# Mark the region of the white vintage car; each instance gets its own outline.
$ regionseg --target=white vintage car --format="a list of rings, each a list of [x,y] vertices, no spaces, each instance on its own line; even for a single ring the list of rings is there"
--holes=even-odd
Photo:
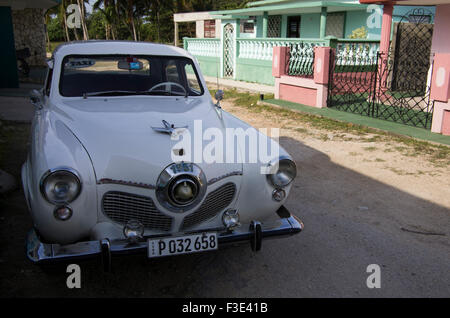
[[[209,131],[214,135],[231,131],[254,131],[259,140],[273,145],[273,140],[221,109],[219,102],[224,93],[220,91],[216,94],[217,104],[213,103],[196,59],[184,50],[170,46],[146,43],[111,41],[72,42],[59,46],[49,61],[48,76],[43,90],[32,92],[31,99],[36,111],[32,126],[30,151],[22,170],[23,189],[33,222],[33,228],[27,236],[27,257],[38,265],[56,261],[103,257],[105,269],[109,269],[112,255],[142,253],[149,258],[213,250],[228,243],[249,242],[254,251],[260,250],[263,239],[293,235],[303,230],[303,223],[283,206],[297,172],[297,166],[281,147],[276,155],[257,162],[245,161],[243,153],[255,151],[244,139],[240,139],[223,151],[223,155],[237,160],[212,161],[202,156],[208,146],[195,144],[187,137]]]

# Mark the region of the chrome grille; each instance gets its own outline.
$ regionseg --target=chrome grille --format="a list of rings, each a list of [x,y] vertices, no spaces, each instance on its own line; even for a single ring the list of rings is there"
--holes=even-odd
[[[236,191],[236,187],[234,183],[228,183],[215,190],[208,194],[205,200],[198,210],[188,216],[184,218],[182,226],[183,230],[194,226],[200,223],[211,219],[226,208],[232,201],[234,197]]]
[[[146,228],[154,230],[167,231],[171,230],[173,218],[165,215],[158,211],[152,199],[148,197],[121,192],[108,192],[103,196],[102,207],[104,214],[112,220],[121,224],[126,224],[131,219],[135,219],[141,222]]]

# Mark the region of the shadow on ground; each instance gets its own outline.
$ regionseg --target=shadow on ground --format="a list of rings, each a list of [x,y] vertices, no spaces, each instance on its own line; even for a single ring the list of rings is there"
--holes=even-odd
[[[24,251],[25,236],[31,225],[23,194],[20,188],[0,200],[0,297],[20,296],[41,297],[45,296],[80,297],[106,296],[119,297],[335,297],[448,296],[450,292],[450,275],[448,269],[450,262],[450,211],[443,207],[421,199],[331,162],[328,156],[291,138],[281,138],[281,144],[294,158],[299,168],[299,174],[287,204],[288,209],[305,221],[305,231],[291,238],[264,242],[262,251],[255,254],[245,245],[209,253],[151,260],[138,256],[113,259],[113,273],[103,273],[99,262],[82,263],[82,289],[72,291],[66,287],[65,267],[49,276],[26,259]],[[28,125],[14,125],[10,130],[9,141],[2,143],[0,167],[19,178],[20,166],[25,160]],[[368,264],[379,264],[382,272],[382,289],[368,289],[366,284]],[[435,234],[419,234],[414,232]]]

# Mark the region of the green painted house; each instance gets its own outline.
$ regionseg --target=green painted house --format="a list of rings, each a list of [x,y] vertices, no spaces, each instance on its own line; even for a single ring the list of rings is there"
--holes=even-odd
[[[197,13],[185,14],[181,20],[175,13],[174,20],[177,28],[177,22],[196,21],[196,38],[184,38],[184,47],[197,58],[205,75],[273,85],[274,79],[271,72],[272,66],[272,51],[274,46],[290,46],[292,59],[298,67],[297,75],[311,75],[315,46],[334,46],[340,54],[362,54],[373,57],[377,54],[381,32],[382,7],[363,5],[356,0],[325,1],[283,0],[265,0],[248,3],[244,9]]]

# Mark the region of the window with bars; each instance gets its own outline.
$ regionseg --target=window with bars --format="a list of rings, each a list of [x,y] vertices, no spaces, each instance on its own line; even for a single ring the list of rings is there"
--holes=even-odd
[[[240,28],[240,32],[243,33],[254,33],[256,17],[250,17],[250,19],[245,20],[241,20]]]
[[[327,15],[326,32],[326,36],[333,36],[339,38],[343,38],[344,36],[345,12],[338,12],[336,13],[328,13]]]
[[[267,36],[270,38],[276,38],[281,37],[281,22],[282,18],[281,15],[272,15],[268,17],[268,25]]]
[[[215,38],[215,28],[216,24],[215,20],[205,20],[204,23],[204,37],[207,38]]]

